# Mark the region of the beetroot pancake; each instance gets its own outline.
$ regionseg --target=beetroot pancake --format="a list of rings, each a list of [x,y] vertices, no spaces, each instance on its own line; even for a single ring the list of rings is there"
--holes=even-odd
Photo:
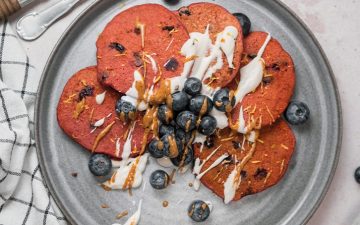
[[[262,129],[258,138],[253,155],[245,165],[241,171],[241,182],[239,187],[233,200],[238,200],[242,197],[260,192],[278,183],[285,173],[294,150],[295,146],[295,138],[290,128],[284,120],[280,119],[271,126]],[[215,160],[225,153],[227,153],[233,157],[224,164],[221,164],[212,169],[202,177],[201,182],[219,196],[224,199],[224,184],[230,173],[234,170],[234,155],[240,162],[250,152],[251,146],[247,141],[244,142],[242,150],[242,145],[244,136],[241,134],[235,134],[232,140],[222,141],[232,135],[230,129],[225,129],[220,132],[221,137],[216,137],[214,143],[215,147],[209,148],[205,147],[200,154],[198,143],[195,147],[195,155],[203,160],[211,154],[213,150],[220,146],[219,150],[205,164],[202,171],[209,167]]]
[[[216,4],[210,3],[196,3],[188,6],[180,8],[176,13],[178,17],[182,22],[185,26],[189,33],[194,32],[198,32],[203,33],[209,24],[209,34],[211,39],[213,43],[215,43],[217,34],[223,31],[225,27],[230,26],[234,26],[238,30],[238,34],[236,42],[233,61],[234,69],[229,68],[228,60],[227,62],[225,55],[223,53],[224,64],[222,68],[213,74],[214,79],[211,83],[211,87],[222,87],[227,85],[236,75],[240,67],[241,55],[243,51],[243,38],[242,29],[240,24],[237,18],[235,17],[223,7]]]
[[[274,123],[280,116],[286,108],[290,100],[294,90],[295,84],[295,73],[294,64],[290,55],[284,50],[279,42],[272,38],[265,49],[262,57],[265,62],[265,72],[262,82],[256,90],[245,96],[241,103],[240,103],[233,109],[232,114],[233,123],[238,122],[241,106],[243,108],[245,124],[249,124],[251,118],[259,123],[261,122],[261,126],[265,126]],[[244,50],[242,62],[242,66],[247,65],[256,55],[258,51],[264,43],[268,34],[263,32],[252,32],[244,40]],[[233,82],[229,86],[235,91],[240,78],[235,78]]]
[[[65,86],[57,107],[57,117],[59,126],[63,129],[65,133],[75,141],[91,152],[94,148],[96,153],[104,153],[116,158],[121,158],[121,155],[125,141],[124,135],[126,135],[130,125],[124,125],[117,117],[115,110],[115,104],[120,95],[116,92],[110,89],[104,89],[97,79],[97,71],[96,67],[88,67],[78,72],[70,78]],[[144,134],[144,130],[141,125],[142,121],[138,119],[133,132],[131,142],[132,156],[137,156],[142,146],[142,142]],[[96,96],[103,93],[106,91],[104,102],[96,101]],[[120,148],[116,149],[116,141],[119,140]],[[104,123],[101,125],[101,121],[104,117]],[[95,128],[96,125],[100,125],[96,129]]]
[[[108,24],[100,35],[96,43],[97,49],[98,79],[104,86],[109,86],[122,93],[126,93],[132,85],[134,81],[134,71],[139,70],[145,78],[145,87],[150,87],[156,77],[169,78],[180,75],[183,69],[185,57],[181,56],[180,51],[182,46],[189,37],[186,29],[173,13],[161,5],[153,4],[144,4],[127,9],[119,14]]]

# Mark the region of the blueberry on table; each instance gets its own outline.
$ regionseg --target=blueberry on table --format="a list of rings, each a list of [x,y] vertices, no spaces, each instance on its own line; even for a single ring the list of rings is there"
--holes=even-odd
[[[155,158],[162,158],[163,156],[163,143],[157,139],[155,138],[148,144],[147,149],[151,156]]]
[[[297,125],[305,123],[309,118],[310,116],[310,111],[308,107],[305,103],[297,101],[294,101],[290,102],[285,112],[285,117],[288,122],[293,125]]]
[[[176,111],[180,111],[185,110],[188,105],[189,99],[186,93],[182,91],[179,91],[172,94],[172,100],[171,105],[173,110]]]
[[[215,108],[223,112],[230,112],[234,106],[235,104],[235,98],[234,96],[230,96],[230,90],[227,88],[223,88],[219,90],[214,94],[213,101]]]
[[[193,220],[197,222],[202,222],[206,220],[209,217],[210,213],[210,209],[208,205],[208,204],[201,200],[196,200],[192,202],[188,209],[188,216]]]
[[[181,166],[184,166],[190,164],[194,159],[194,153],[193,149],[191,145],[186,146],[188,147],[183,148],[183,149],[176,158],[171,158],[171,162],[176,166],[180,166],[180,164],[182,164]]]
[[[166,106],[168,105],[164,104],[158,107],[158,110],[157,115],[159,120],[164,124],[169,124],[173,118],[173,113],[171,109]]]
[[[96,176],[105,176],[109,174],[111,170],[112,166],[112,162],[109,156],[105,154],[101,154],[97,153],[98,154],[92,154],[88,163],[88,166],[91,173]]]
[[[135,119],[136,107],[131,103],[120,98],[116,103],[115,110],[118,115],[123,122],[124,122]]]
[[[177,157],[182,150],[183,146],[181,141],[174,136],[174,135],[167,134],[163,136],[160,141],[161,141],[163,149],[163,153],[165,157],[166,156],[170,158],[174,158]]]
[[[202,83],[198,78],[192,77],[187,79],[184,85],[184,91],[188,94],[192,96],[196,96],[196,95],[200,94],[202,87]]]
[[[169,185],[170,179],[169,175],[164,171],[162,170],[157,170],[153,172],[152,173],[150,177],[150,183],[153,188],[158,189],[164,189]]]
[[[355,171],[354,175],[356,182],[358,182],[360,185],[360,167],[358,167]]]
[[[217,125],[217,123],[216,119],[212,116],[204,116],[201,120],[200,125],[199,123],[198,131],[202,134],[206,135],[210,135],[214,133],[216,129]]]
[[[179,113],[176,119],[176,122],[179,127],[187,132],[194,130],[196,127],[196,122],[197,118],[195,114],[189,111],[184,111],[180,113]]]
[[[212,100],[208,97],[204,95],[198,95],[190,99],[189,109],[193,112],[198,115],[204,115],[210,112],[213,108],[213,104]]]
[[[240,23],[242,28],[243,36],[246,37],[250,32],[251,26],[251,22],[249,18],[245,14],[241,13],[234,13],[233,15],[238,19]]]
[[[162,124],[159,129],[159,133],[160,137],[161,137],[168,134],[171,135],[175,135],[175,129],[174,127],[170,125],[166,125]]]

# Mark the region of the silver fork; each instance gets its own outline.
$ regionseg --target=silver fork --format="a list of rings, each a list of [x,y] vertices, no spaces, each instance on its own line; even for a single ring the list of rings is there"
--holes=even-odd
[[[18,34],[22,39],[27,40],[34,40],[42,35],[47,29],[49,27],[58,19],[73,8],[74,5],[81,0],[61,0],[56,3],[45,9],[39,12],[32,12],[26,15],[19,19],[16,26],[16,30]]]

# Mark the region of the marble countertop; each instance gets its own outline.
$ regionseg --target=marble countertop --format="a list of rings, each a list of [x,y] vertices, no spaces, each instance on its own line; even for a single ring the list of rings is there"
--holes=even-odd
[[[334,72],[340,92],[340,95],[342,104],[344,128],[342,150],[340,156],[338,167],[335,174],[334,179],[326,196],[319,208],[309,222],[308,225],[348,225],[353,224],[359,214],[360,204],[360,185],[356,183],[353,177],[354,170],[360,165],[360,142],[356,139],[360,133],[360,120],[357,116],[360,111],[360,64],[360,19],[356,16],[360,10],[360,1],[356,0],[281,0],[287,5],[309,26],[319,41],[328,57]],[[77,15],[93,1],[91,0],[82,0],[81,4],[69,14],[51,27],[45,34],[35,41],[31,42],[21,41],[30,58],[36,59],[33,63],[41,72],[45,64],[51,51],[58,40],[60,35]],[[41,9],[57,0],[37,0],[10,18],[10,22],[14,27],[18,18],[22,15],[34,9]]]

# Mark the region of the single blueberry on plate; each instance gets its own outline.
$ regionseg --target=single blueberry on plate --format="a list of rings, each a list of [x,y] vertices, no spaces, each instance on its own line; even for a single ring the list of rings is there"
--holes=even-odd
[[[293,101],[291,102],[290,102],[286,110],[284,115],[286,119],[290,124],[295,125],[303,124],[304,123],[309,119],[310,115],[310,111],[308,107],[305,103],[297,101]]]
[[[79,99],[80,101],[87,96],[92,96],[94,92],[94,87],[88,85],[84,87],[79,93]]]
[[[155,158],[159,158],[163,157],[163,144],[162,142],[155,138],[148,144],[147,149],[151,156]]]
[[[164,171],[162,170],[157,170],[153,172],[152,173],[150,176],[150,183],[153,188],[158,189],[164,189],[169,185],[170,179],[169,175]]]
[[[175,133],[175,129],[174,127],[170,125],[166,125],[162,124],[161,126],[160,124],[159,133],[160,137],[161,137],[167,134],[172,135],[176,134]]]
[[[201,200],[194,200],[190,205],[188,209],[188,216],[193,220],[197,222],[202,222],[206,220],[209,217],[210,213],[210,209],[208,205],[208,204]]]
[[[158,107],[158,110],[157,115],[159,120],[164,124],[169,124],[173,118],[173,113],[171,109],[166,106],[168,105],[164,104]]]
[[[181,166],[184,166],[190,164],[194,159],[194,153],[193,149],[191,145],[189,145],[183,149],[179,154],[177,157],[171,159],[171,162],[176,166],[180,166],[180,164],[182,164]],[[185,152],[187,154],[184,156]]]
[[[249,18],[245,14],[241,13],[234,13],[233,15],[238,19],[240,23],[242,28],[243,36],[246,37],[250,32],[251,26],[251,22]]]
[[[222,88],[216,92],[213,98],[213,103],[216,109],[223,112],[230,112],[234,106],[235,104],[235,97],[231,97],[231,100],[230,97],[230,90],[227,88]]]
[[[179,113],[176,119],[176,122],[179,127],[187,132],[194,130],[196,127],[196,122],[197,118],[195,114],[189,111],[184,111],[180,113]]]
[[[216,129],[217,123],[216,119],[212,116],[204,116],[201,120],[200,125],[199,123],[198,131],[202,134],[206,135],[210,135],[214,133]]]
[[[179,91],[172,94],[172,109],[175,111],[180,111],[185,110],[188,105],[189,100],[188,96],[185,92],[181,91]]]
[[[134,120],[135,118],[136,107],[131,103],[120,98],[116,103],[115,110],[118,115],[123,122],[125,122],[129,120]]]
[[[360,184],[360,167],[358,167],[355,171],[354,175],[356,182]]]
[[[198,78],[192,77],[187,79],[184,85],[184,91],[188,94],[192,96],[194,96],[200,94],[202,87],[202,83]]]
[[[185,132],[183,129],[179,128],[177,130],[176,128],[175,134],[176,138],[177,138],[184,143],[188,143],[191,138],[191,133],[189,132]]]
[[[181,141],[174,136],[174,135],[167,134],[163,136],[162,135],[161,141],[163,148],[163,152],[164,156],[171,158],[177,157],[182,150],[183,146]]]
[[[111,160],[109,156],[105,154],[101,154],[97,153],[98,154],[92,154],[88,163],[88,166],[91,173],[96,176],[105,176],[109,174],[111,170],[112,166],[112,164]]]
[[[210,112],[213,108],[213,104],[212,100],[208,97],[204,95],[198,95],[192,98],[191,98],[189,106],[190,111],[194,112],[197,115],[204,115]]]

